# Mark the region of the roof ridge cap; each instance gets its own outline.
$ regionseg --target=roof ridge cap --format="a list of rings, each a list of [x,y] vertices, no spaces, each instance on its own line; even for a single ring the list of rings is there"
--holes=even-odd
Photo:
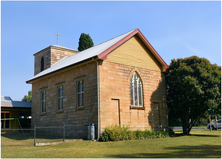
[[[102,43],[98,44],[95,46],[99,45],[114,39],[128,33],[131,32],[137,29],[134,29],[124,33],[123,34],[119,35],[104,42],[102,42]],[[138,28],[137,28],[138,29]]]

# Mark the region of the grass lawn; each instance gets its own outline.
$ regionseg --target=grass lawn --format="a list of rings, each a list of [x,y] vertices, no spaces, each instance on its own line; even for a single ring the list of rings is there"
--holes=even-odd
[[[138,158],[142,157],[143,158],[221,158],[221,131],[200,131],[195,130],[191,131],[191,135],[187,136],[180,135],[180,131],[176,131],[176,137],[156,139],[134,140],[114,142],[101,142],[83,141],[64,143],[57,145],[46,146],[42,147],[26,146],[19,146],[1,147],[1,157],[4,158],[83,158],[87,157],[94,158],[117,158],[131,158],[133,157]]]
[[[1,134],[1,144],[2,148],[4,146],[10,146],[14,145],[19,146],[33,146],[34,144],[34,134],[27,134],[23,135],[22,133],[16,133],[12,134],[8,133],[10,134]],[[41,136],[39,134],[35,141],[38,142],[43,142],[58,141],[62,141],[64,140],[60,137],[61,138],[50,137],[52,136],[45,136],[47,135]]]

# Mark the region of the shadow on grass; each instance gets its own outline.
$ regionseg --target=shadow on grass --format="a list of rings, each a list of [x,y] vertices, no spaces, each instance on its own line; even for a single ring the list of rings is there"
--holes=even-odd
[[[197,134],[192,134],[186,135],[182,133],[178,134],[175,134],[174,137],[179,137],[186,136],[190,136],[203,137],[220,137],[220,135],[211,135]]]
[[[32,134],[27,134],[17,133],[15,134],[1,134],[1,137],[4,137],[5,139],[8,138],[6,139],[17,140],[21,140],[34,139],[34,135]],[[0,139],[5,140],[3,138]]]
[[[21,140],[34,139],[34,134],[27,134],[18,133],[14,134],[1,134],[1,137],[3,137],[6,139],[17,140]],[[43,135],[40,135],[36,136],[36,139],[62,139],[62,136],[60,135],[61,136]],[[4,140],[3,138],[1,139]]]
[[[191,136],[204,137],[220,137],[220,135],[202,135],[194,134],[189,135]]]
[[[221,156],[221,146],[219,145],[202,145],[198,146],[188,146],[172,147],[168,147],[164,149],[170,152],[160,153],[145,153],[127,154],[120,154],[107,156],[107,157],[118,158],[220,158]]]

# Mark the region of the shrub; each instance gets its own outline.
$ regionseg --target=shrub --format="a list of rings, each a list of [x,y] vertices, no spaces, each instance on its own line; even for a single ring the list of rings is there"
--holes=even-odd
[[[121,134],[121,138],[119,139],[124,140],[128,140],[129,138],[128,134],[129,128],[130,127],[124,127],[123,125],[122,129],[120,125],[119,127],[120,133]]]
[[[150,134],[152,134],[150,130],[146,129],[144,132],[144,138],[148,139],[146,138],[152,138],[152,135]]]
[[[135,130],[134,132],[136,139],[144,139],[144,135],[143,131],[139,130]]]
[[[175,134],[175,133],[172,128],[169,128],[168,133],[169,131],[169,136],[174,136]]]
[[[151,138],[156,138],[156,133],[153,131],[151,131]]]
[[[127,132],[128,140],[132,140],[136,139],[134,132],[132,130],[128,130]]]
[[[130,129],[129,131],[129,127],[127,127],[123,126],[123,127],[116,125],[110,125],[112,126],[107,126],[105,130],[100,137],[100,141],[113,141],[128,140],[128,139],[130,140],[134,137],[131,134]]]
[[[168,131],[151,131],[147,129],[143,131],[141,130],[133,130],[135,131],[130,130],[128,126],[123,126],[123,127],[116,125],[110,125],[112,126],[107,126],[104,131],[100,137],[100,141],[106,142],[109,141],[118,141],[139,139],[156,138],[162,138],[172,136],[170,135],[174,134],[174,133],[172,129]]]
[[[156,138],[161,138],[162,136],[161,131],[157,131],[155,134]]]
[[[116,126],[112,125],[110,127],[109,125],[106,129],[106,131],[109,135],[109,141],[119,141],[120,139],[120,133],[118,127],[119,126],[114,125]]]
[[[107,132],[103,132],[102,135],[101,135],[99,140],[105,142],[109,141],[109,133]]]
[[[164,135],[161,137],[167,138],[165,137],[169,137],[169,132],[167,131],[163,131],[162,135]]]

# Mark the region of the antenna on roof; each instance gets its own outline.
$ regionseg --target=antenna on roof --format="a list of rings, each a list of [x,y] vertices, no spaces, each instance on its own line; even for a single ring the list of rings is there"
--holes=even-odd
[[[54,34],[57,35],[57,44],[58,46],[58,36],[61,36],[58,32],[57,30],[57,34],[56,33]]]

